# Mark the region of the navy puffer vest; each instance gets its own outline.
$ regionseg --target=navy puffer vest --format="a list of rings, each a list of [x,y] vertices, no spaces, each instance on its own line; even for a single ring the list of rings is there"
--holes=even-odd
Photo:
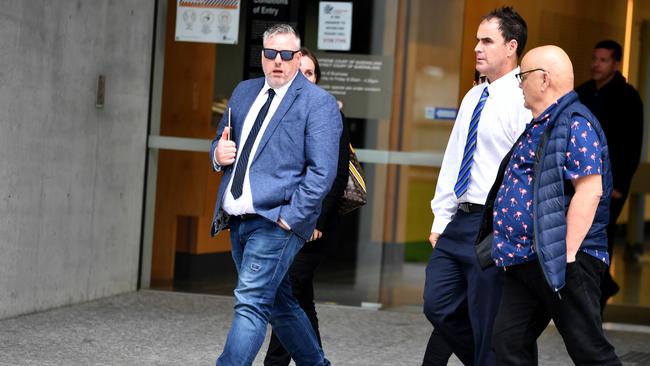
[[[534,243],[538,258],[547,281],[552,290],[558,291],[565,286],[566,256],[566,215],[569,203],[574,193],[572,183],[564,180],[563,169],[566,159],[566,152],[569,141],[571,123],[576,115],[584,117],[596,131],[600,140],[602,163],[602,181],[603,193],[593,223],[580,247],[607,251],[606,227],[609,221],[609,204],[612,187],[612,179],[607,142],[599,122],[587,108],[579,102],[577,94],[572,91],[561,99],[545,132],[536,155],[534,191]]]

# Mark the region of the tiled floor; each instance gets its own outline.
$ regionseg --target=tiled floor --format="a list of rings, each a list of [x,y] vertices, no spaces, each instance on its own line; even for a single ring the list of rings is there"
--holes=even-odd
[[[225,341],[232,316],[233,299],[229,297],[154,291],[140,291],[86,303],[0,321],[0,365],[22,366],[31,365],[56,366],[133,365],[145,366],[174,365],[213,365]],[[405,307],[398,311],[370,311],[355,307],[318,305],[320,325],[326,356],[337,366],[420,365],[431,327],[416,307]],[[608,325],[607,335],[626,365],[647,365],[650,360],[648,349],[650,342],[650,327],[623,328],[615,325]],[[549,327],[538,340],[539,364],[543,366],[570,365],[571,361],[565,351],[560,336],[553,327]],[[253,365],[261,365],[266,343]],[[454,357],[449,365],[461,365]]]

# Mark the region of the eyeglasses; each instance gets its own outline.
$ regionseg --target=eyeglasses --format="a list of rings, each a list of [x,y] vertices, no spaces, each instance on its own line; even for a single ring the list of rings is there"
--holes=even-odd
[[[546,70],[541,68],[538,68],[534,69],[528,70],[514,75],[519,83],[522,83],[525,79],[523,76],[529,73],[536,72],[534,71],[539,71],[546,72]]]
[[[264,57],[270,60],[275,60],[275,57],[276,59],[278,53],[279,53],[282,60],[285,61],[291,61],[294,57],[295,53],[301,52],[299,50],[295,51],[287,50],[278,50],[267,48],[263,48],[263,53]]]

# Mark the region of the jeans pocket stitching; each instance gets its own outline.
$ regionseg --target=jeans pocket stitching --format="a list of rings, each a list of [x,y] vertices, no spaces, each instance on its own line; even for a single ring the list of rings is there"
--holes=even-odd
[[[289,235],[285,240],[284,240],[282,245],[282,249],[278,257],[278,261],[276,265],[272,275],[271,274],[270,282],[274,282],[276,278],[279,270],[281,259],[286,254],[287,246],[289,242],[292,238],[294,234],[289,231],[287,231],[283,229],[278,225],[279,228],[283,231],[290,234]],[[287,266],[287,273],[289,270],[289,266]],[[276,290],[277,292],[277,287]]]

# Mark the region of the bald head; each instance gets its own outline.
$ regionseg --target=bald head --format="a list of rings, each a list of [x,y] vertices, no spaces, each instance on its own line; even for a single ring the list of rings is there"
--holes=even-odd
[[[572,63],[568,56],[561,48],[551,45],[534,48],[523,57],[521,64],[521,73],[531,70],[540,70],[537,72],[532,72],[524,76],[525,78],[520,85],[524,93],[526,107],[532,110],[534,116],[538,115],[561,97],[574,89],[574,79]]]

